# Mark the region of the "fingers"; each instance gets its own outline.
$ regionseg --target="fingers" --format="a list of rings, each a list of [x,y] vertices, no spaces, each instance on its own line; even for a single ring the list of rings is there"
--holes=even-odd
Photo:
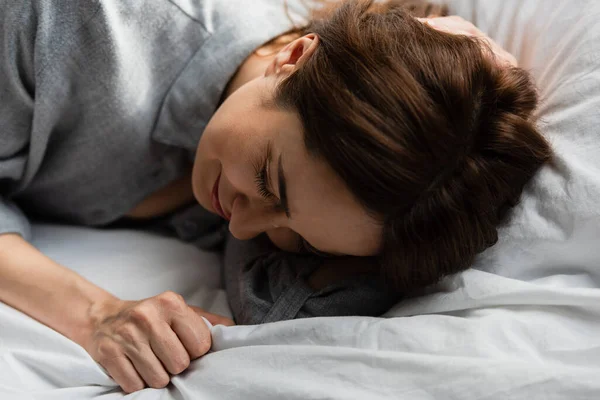
[[[102,364],[112,378],[126,393],[132,393],[136,391],[141,390],[145,387],[145,383],[137,372],[130,360],[125,355],[105,360]]]
[[[171,326],[177,335],[192,360],[200,357],[209,351],[212,343],[210,331],[201,317],[197,314],[189,307],[187,307],[187,312],[183,315],[174,317],[171,322]]]
[[[150,345],[154,353],[163,364],[169,373],[176,375],[187,369],[190,363],[190,356],[178,337],[171,327],[166,323],[159,325],[152,334],[150,340]]]
[[[201,308],[193,306],[189,306],[196,314],[207,319],[210,323],[214,325],[235,326],[235,322],[229,318],[219,315],[210,313],[206,311]]]
[[[139,301],[121,301],[101,318],[86,349],[96,361],[100,363],[120,386],[128,393],[143,389],[146,385],[153,388],[163,388],[170,383],[170,374],[176,375],[188,368],[190,361],[207,353],[211,347],[211,333],[202,317],[214,324],[235,325],[230,319],[206,312],[200,308],[188,306],[182,296],[172,292],[166,292],[157,296]]]
[[[197,358],[205,354],[210,350],[211,344],[211,340],[210,331],[204,322],[186,303],[181,295],[171,292],[166,292],[158,296],[157,300],[160,304],[161,312],[163,316],[177,336],[179,340],[186,350],[192,360]]]
[[[211,343],[210,332],[203,320],[190,309],[181,295],[171,292],[166,292],[156,297],[163,320],[167,322],[189,355],[190,359],[195,359],[203,355],[210,350]]]
[[[474,36],[479,37],[486,36],[476,26],[460,17],[456,16],[449,16],[445,17],[419,18],[416,18],[421,22],[437,30],[457,34],[463,34],[469,36]]]
[[[170,383],[170,377],[152,350],[148,343],[136,343],[136,346],[131,348],[127,351],[127,355],[140,376],[146,382],[149,387],[156,388],[164,388]]]
[[[126,323],[121,325],[115,329],[110,341],[104,341],[102,353],[108,357],[103,360],[114,360],[129,359],[129,363],[123,362],[119,365],[127,370],[126,380],[129,376],[132,381],[136,379],[132,371],[128,366],[133,365],[134,369],[139,377],[150,387],[155,388],[162,388],[168,385],[170,378],[163,366],[152,350],[148,338],[148,330],[152,330],[152,312],[149,317],[147,311],[137,311],[134,313],[137,324],[133,323]],[[135,382],[135,386],[139,388],[139,382]],[[104,365],[108,362],[105,361],[100,363]],[[143,319],[146,323],[140,323]],[[117,381],[122,387],[121,383]]]
[[[417,18],[422,23],[442,32],[458,35],[462,35],[475,37],[482,41],[491,53],[489,54],[501,65],[511,66],[515,67],[518,66],[517,58],[505,50],[473,24],[458,16],[447,16],[443,17]]]

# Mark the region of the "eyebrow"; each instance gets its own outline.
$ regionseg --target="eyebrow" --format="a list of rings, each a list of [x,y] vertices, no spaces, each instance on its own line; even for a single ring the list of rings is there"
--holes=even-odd
[[[291,219],[291,216],[289,208],[287,192],[286,188],[287,188],[286,180],[283,168],[282,157],[280,153],[278,160],[278,181],[280,201],[282,207],[287,217]]]

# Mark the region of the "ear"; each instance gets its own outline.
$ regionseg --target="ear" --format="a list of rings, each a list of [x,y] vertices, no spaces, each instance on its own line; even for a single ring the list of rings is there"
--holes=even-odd
[[[280,50],[265,72],[265,76],[280,75],[288,75],[300,66],[310,58],[317,48],[319,43],[318,35],[310,33],[293,41]]]

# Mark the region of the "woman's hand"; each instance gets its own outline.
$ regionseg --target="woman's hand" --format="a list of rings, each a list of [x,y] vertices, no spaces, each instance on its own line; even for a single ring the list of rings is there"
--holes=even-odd
[[[476,37],[484,41],[489,47],[496,58],[500,63],[508,66],[517,67],[518,63],[515,57],[501,47],[494,41],[481,31],[477,27],[471,23],[458,16],[454,16],[440,17],[432,16],[428,18],[416,18],[421,22],[437,30],[453,34]]]
[[[83,347],[98,363],[102,365],[125,392],[129,393],[143,389],[146,385],[153,388],[164,388],[170,381],[170,374],[176,375],[188,368],[190,361],[205,355],[210,349],[212,344],[210,331],[202,317],[214,324],[234,325],[233,321],[224,317],[208,313],[199,308],[187,305],[182,296],[173,292],[166,292],[154,297],[139,301],[129,301],[115,300],[98,306],[91,312],[95,322],[89,338]]]

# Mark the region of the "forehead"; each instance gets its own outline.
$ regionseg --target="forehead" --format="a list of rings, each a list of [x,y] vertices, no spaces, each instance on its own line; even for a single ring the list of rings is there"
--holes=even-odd
[[[297,114],[289,111],[272,111],[280,114],[271,119],[273,149],[275,158],[281,157],[286,180],[288,200],[291,213],[290,227],[315,247],[326,252],[353,255],[375,255],[380,248],[381,226],[354,197],[342,180],[323,159],[307,152],[304,142],[304,137],[302,124]]]

